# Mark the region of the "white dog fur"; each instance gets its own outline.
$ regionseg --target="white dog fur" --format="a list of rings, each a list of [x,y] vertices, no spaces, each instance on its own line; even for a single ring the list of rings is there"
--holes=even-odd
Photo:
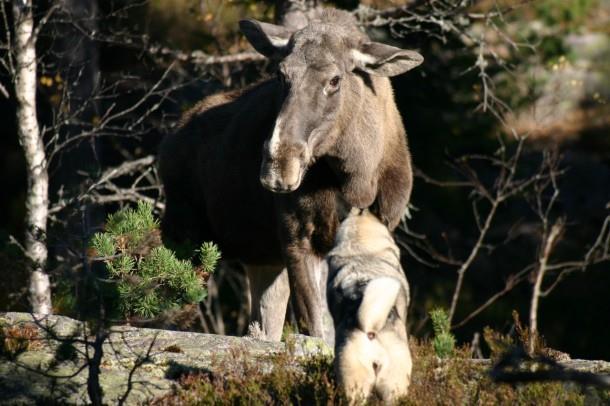
[[[367,211],[353,210],[342,223],[338,231],[334,249],[328,254],[329,274],[327,293],[329,307],[335,324],[335,369],[339,383],[344,389],[352,404],[365,401],[372,395],[376,395],[386,402],[391,402],[406,394],[410,383],[412,363],[408,342],[406,320],[409,297],[409,287],[400,263],[399,250],[387,228],[373,215]]]

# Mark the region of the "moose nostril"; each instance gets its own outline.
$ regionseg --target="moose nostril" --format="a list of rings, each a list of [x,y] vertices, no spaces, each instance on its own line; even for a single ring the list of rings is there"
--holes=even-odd
[[[376,337],[376,333],[372,332],[368,332],[367,335],[368,339],[370,340],[374,340]]]

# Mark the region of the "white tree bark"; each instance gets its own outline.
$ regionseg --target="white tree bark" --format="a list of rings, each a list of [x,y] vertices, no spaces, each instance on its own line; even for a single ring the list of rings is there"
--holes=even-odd
[[[39,129],[36,110],[36,43],[32,5],[32,0],[14,0],[13,5],[15,40],[14,54],[16,63],[15,76],[15,92],[17,100],[17,121],[19,141],[23,149],[26,160],[28,184],[26,200],[26,215],[25,248],[29,261],[30,271],[29,292],[32,311],[39,314],[48,314],[52,312],[49,275],[45,272],[47,257],[46,234],[48,211],[48,180],[47,163],[43,143]]]

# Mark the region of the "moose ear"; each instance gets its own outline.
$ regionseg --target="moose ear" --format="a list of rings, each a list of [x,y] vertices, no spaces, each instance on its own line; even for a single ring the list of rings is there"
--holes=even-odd
[[[268,57],[275,55],[278,51],[286,46],[292,34],[293,33],[284,27],[272,24],[262,22],[252,19],[248,19],[239,21],[240,30],[256,50],[260,53]]]
[[[420,65],[423,61],[423,56],[414,51],[406,50],[376,42],[368,42],[363,44],[357,49],[352,50],[352,54],[356,68],[377,76],[384,76],[389,77],[399,75]]]

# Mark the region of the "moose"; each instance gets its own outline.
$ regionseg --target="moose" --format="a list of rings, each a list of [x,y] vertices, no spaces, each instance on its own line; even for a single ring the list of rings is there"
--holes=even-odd
[[[268,340],[280,340],[290,292],[299,327],[314,336],[323,337],[330,343],[334,338],[332,322],[326,303],[327,266],[324,257],[332,248],[339,223],[352,207],[369,208],[391,229],[397,226],[409,202],[412,186],[412,170],[405,130],[394,99],[389,77],[403,73],[421,64],[424,58],[418,53],[371,41],[358,27],[355,18],[346,11],[325,9],[318,12],[305,27],[292,31],[284,27],[254,20],[242,20],[239,27],[254,48],[277,66],[277,75],[241,90],[216,94],[205,98],[184,114],[179,130],[163,139],[159,153],[159,171],[166,195],[166,209],[162,222],[163,237],[175,241],[215,241],[226,258],[238,260],[243,265],[250,284],[252,321],[257,321]]]
[[[366,210],[362,212],[352,209],[351,213],[340,225],[333,250],[327,256],[329,270],[327,294],[329,307],[335,325],[335,369],[338,380],[352,404],[363,401],[375,394],[388,404],[407,392],[411,377],[412,363],[407,334],[407,313],[409,302],[409,286],[400,262],[400,252],[387,228],[376,217]]]

